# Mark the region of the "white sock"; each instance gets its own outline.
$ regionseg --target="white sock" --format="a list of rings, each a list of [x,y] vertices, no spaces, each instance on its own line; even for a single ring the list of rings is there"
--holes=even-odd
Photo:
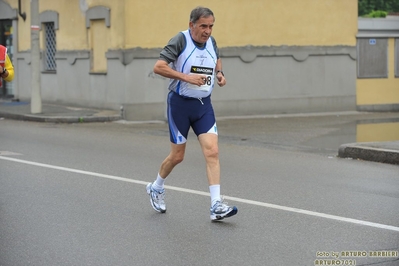
[[[152,186],[155,190],[159,191],[164,189],[164,187],[165,179],[160,176],[158,172],[157,179],[153,182]]]
[[[209,189],[211,198],[211,206],[213,206],[216,202],[221,200],[220,195],[220,185],[212,185],[208,187],[210,188]]]

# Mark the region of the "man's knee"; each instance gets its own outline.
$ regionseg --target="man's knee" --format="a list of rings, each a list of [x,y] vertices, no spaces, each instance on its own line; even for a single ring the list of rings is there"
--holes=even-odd
[[[206,147],[204,150],[204,156],[208,158],[218,158],[219,156],[219,150],[217,145],[211,145],[213,146]]]
[[[173,156],[170,157],[172,158],[170,158],[173,164],[176,165],[180,163],[184,160],[184,154],[177,154]]]
[[[180,163],[184,160],[185,150],[182,146],[182,148],[175,146],[174,148],[169,155],[169,160],[173,163],[171,164],[176,165]]]

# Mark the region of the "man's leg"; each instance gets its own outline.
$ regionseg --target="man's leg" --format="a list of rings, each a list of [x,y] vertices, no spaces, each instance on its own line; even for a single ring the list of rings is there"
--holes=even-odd
[[[211,206],[217,203],[215,202],[221,201],[220,190],[220,168],[218,146],[218,135],[213,133],[203,133],[205,134],[200,134],[198,138],[205,158],[206,164],[206,168],[211,200]]]
[[[207,173],[208,180],[210,191],[211,196],[211,200],[210,217],[212,221],[217,221],[235,215],[238,211],[236,206],[231,207],[226,204],[220,196],[220,163],[219,158],[218,139],[218,135],[213,133],[206,133],[204,134],[200,134],[198,138],[206,161]]]
[[[159,175],[164,179],[171,173],[174,167],[178,164],[183,161],[185,153],[186,143],[182,144],[177,144],[171,143],[171,150],[169,154],[164,160],[160,166]]]
[[[171,143],[171,150],[169,154],[162,163],[157,177],[153,183],[149,183],[146,188],[147,192],[150,196],[150,202],[154,210],[162,213],[166,212],[166,205],[164,200],[165,196],[165,191],[164,186],[165,178],[170,174],[174,167],[182,161],[184,157],[185,150],[186,144],[177,144]]]
[[[198,138],[205,158],[208,181],[210,186],[215,185],[220,185],[220,164],[219,160],[218,139],[218,135],[211,133],[206,133],[204,134],[200,134]]]
[[[166,212],[166,207],[164,199],[165,195],[164,183],[166,178],[172,171],[176,165],[183,161],[185,153],[186,143],[188,132],[190,128],[189,114],[185,110],[190,106],[188,101],[171,91],[168,95],[168,122],[170,134],[171,149],[169,155],[164,160],[161,165],[156,179],[153,183],[149,183],[146,188],[147,192],[150,196],[150,201],[154,209],[159,212]]]

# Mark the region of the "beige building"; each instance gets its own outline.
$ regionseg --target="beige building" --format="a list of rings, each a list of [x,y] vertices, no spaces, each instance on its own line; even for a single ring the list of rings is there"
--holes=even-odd
[[[389,19],[381,18],[372,19],[368,18],[359,18],[359,24],[357,38],[358,45],[357,102],[357,106],[358,110],[367,111],[399,111],[399,17],[387,18]]]
[[[218,44],[228,85],[222,88],[216,87],[213,94],[213,102],[217,116],[231,116],[356,110],[357,104],[370,103],[361,99],[356,99],[356,89],[363,85],[357,81],[357,37],[358,31],[357,0],[254,0],[250,1],[234,0],[215,1],[205,0],[200,3],[212,9],[216,18],[213,34]],[[184,0],[165,1],[151,0],[144,1],[128,0],[39,0],[41,63],[41,96],[43,101],[81,106],[118,109],[123,105],[128,120],[164,119],[168,81],[152,72],[152,68],[162,48],[172,36],[188,27],[189,13],[195,6],[192,1]],[[31,96],[31,80],[30,39],[31,23],[30,0],[21,0],[20,8],[17,0],[0,0],[0,21],[7,21],[11,26],[13,61],[16,68],[16,77],[10,90],[14,96],[22,100],[29,100]],[[26,13],[26,21],[19,14]]]

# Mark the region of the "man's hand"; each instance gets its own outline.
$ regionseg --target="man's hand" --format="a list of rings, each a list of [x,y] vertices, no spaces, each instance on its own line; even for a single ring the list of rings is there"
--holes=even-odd
[[[217,84],[221,87],[225,85],[226,85],[226,80],[222,73],[219,72],[216,76],[217,80]]]
[[[166,61],[160,60],[158,60],[155,65],[153,70],[155,74],[157,74],[167,78],[175,79],[183,81],[194,85],[201,86],[205,84],[206,84],[206,75],[196,74],[185,74],[181,72],[179,72],[171,68]]]
[[[187,75],[186,82],[194,85],[201,86],[206,84],[206,75],[193,74],[189,75],[191,74]]]

